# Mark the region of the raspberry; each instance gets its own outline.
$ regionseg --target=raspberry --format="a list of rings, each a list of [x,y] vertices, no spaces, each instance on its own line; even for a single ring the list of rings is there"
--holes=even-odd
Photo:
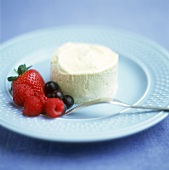
[[[29,97],[25,102],[24,105],[23,114],[29,116],[36,116],[40,114],[41,112],[42,114],[43,108],[43,104],[39,98],[35,96],[33,96]]]
[[[29,97],[34,95],[34,91],[33,90],[29,85],[25,84],[20,84],[16,86],[14,91],[13,92],[13,100],[17,105],[22,106],[24,105],[26,99]]]
[[[45,104],[45,105],[44,109],[48,116],[54,118],[61,116],[65,111],[65,109],[63,101],[57,98],[48,98]]]

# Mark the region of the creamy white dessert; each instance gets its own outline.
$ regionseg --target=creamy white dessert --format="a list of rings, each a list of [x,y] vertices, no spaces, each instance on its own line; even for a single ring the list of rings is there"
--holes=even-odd
[[[71,95],[74,99],[75,103],[81,103],[96,99],[110,97],[108,98],[113,98],[116,92],[117,88],[118,64],[118,54],[111,50],[110,48],[99,45],[92,44],[78,43],[66,43],[59,47],[54,54],[51,60],[51,72],[50,79],[57,82],[61,88],[64,94]]]

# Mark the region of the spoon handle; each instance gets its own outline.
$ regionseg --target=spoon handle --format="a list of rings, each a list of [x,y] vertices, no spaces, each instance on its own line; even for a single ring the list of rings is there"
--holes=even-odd
[[[117,100],[113,101],[114,100],[110,101],[111,104],[118,105],[128,108],[133,108],[144,109],[148,109],[162,111],[169,111],[169,108],[168,107],[164,107],[152,106],[146,106],[134,105],[130,105],[120,101],[121,100]]]
[[[110,104],[122,106],[128,108],[146,109],[156,110],[161,111],[169,111],[169,107],[165,107],[151,106],[147,106],[131,105],[127,104],[117,99],[113,99],[113,100],[109,98],[102,98],[104,99],[99,99],[87,102],[76,106],[70,109],[62,115],[65,115],[70,114],[70,113],[79,109],[83,109],[82,108],[98,104],[105,103],[110,103]]]

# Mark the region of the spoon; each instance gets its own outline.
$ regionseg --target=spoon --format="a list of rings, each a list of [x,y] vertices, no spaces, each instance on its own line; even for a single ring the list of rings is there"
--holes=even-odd
[[[70,109],[63,114],[63,115],[67,115],[75,111],[83,108],[86,107],[98,104],[107,103],[111,104],[116,105],[122,106],[126,108],[133,108],[144,109],[148,109],[162,111],[169,111],[169,106],[168,108],[166,107],[150,106],[146,106],[132,105],[125,103],[117,99],[113,99],[113,100],[110,98],[101,98],[103,99],[98,99],[94,100],[84,103],[78,105]]]

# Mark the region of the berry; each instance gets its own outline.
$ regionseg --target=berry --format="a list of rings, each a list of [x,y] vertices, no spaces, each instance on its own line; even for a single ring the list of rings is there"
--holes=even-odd
[[[13,93],[13,100],[17,105],[22,106],[23,106],[27,98],[34,95],[34,91],[29,85],[25,84],[20,84],[15,87],[15,91]]]
[[[69,95],[64,95],[63,100],[64,103],[66,104],[67,108],[68,109],[73,106],[74,102],[74,99]]]
[[[59,88],[59,87],[57,83],[52,81],[50,81],[46,83],[44,87],[44,90],[46,95],[53,92],[60,89]]]
[[[49,98],[60,98],[58,99],[63,100],[63,96],[64,96],[62,92],[58,90],[54,91],[52,93],[48,93],[46,96]]]
[[[35,96],[33,96],[29,97],[25,102],[24,105],[23,114],[27,116],[38,116],[41,112],[42,114],[43,108],[43,104],[39,98]]]
[[[47,99],[47,98],[44,93],[36,91],[34,92],[34,96],[38,97],[40,99],[43,104],[45,104]]]
[[[15,70],[17,72],[18,76],[12,77],[8,77],[8,81],[12,81],[12,89],[14,93],[15,91],[15,90],[19,84],[26,84],[30,86],[33,90],[42,92],[44,91],[44,87],[45,83],[42,77],[39,72],[33,69],[27,70],[31,67],[26,67],[26,65],[24,64],[18,67],[17,71]]]
[[[64,104],[64,112],[66,112],[67,108],[66,104]]]
[[[25,63],[24,65],[19,66],[17,70],[14,70],[17,72],[18,76],[12,77],[8,77],[8,81],[12,81],[12,91],[13,99],[16,104],[20,106],[24,106],[23,113],[24,115],[31,116],[36,116],[42,113],[46,113],[49,117],[55,118],[61,116],[68,109],[73,106],[74,102],[73,98],[71,96],[67,95],[63,95],[59,86],[56,82],[50,81],[45,84],[45,83],[42,77],[39,73],[39,72],[33,69],[28,70],[31,67],[26,67]]]
[[[65,111],[65,109],[63,101],[57,98],[48,98],[45,104],[44,110],[47,114],[49,117],[55,118],[61,116]]]
[[[65,95],[61,94],[63,93],[59,91],[56,91],[52,92],[52,97],[55,98],[60,98],[58,99],[63,100],[63,96]]]
[[[49,98],[53,98],[52,95],[52,93],[49,93],[45,95],[47,96],[45,97]]]

